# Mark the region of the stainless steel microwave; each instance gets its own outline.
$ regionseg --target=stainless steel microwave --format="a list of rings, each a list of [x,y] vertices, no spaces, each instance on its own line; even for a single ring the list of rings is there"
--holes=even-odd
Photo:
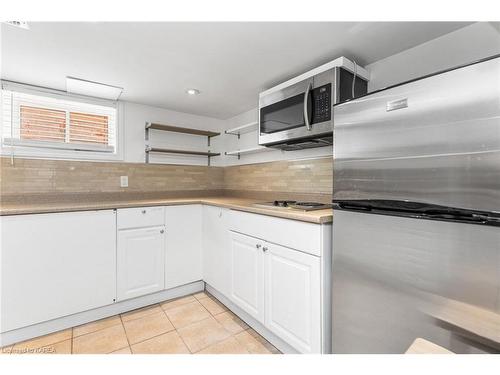
[[[352,94],[354,81],[354,98],[366,94],[368,74],[365,70],[343,57],[342,57],[263,92],[259,96],[259,145],[286,150],[294,150],[332,145],[333,119],[332,113],[333,105],[353,98]]]

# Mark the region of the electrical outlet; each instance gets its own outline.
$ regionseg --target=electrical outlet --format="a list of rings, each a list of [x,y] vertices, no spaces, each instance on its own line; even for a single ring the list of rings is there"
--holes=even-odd
[[[128,176],[120,176],[120,187],[128,187]]]

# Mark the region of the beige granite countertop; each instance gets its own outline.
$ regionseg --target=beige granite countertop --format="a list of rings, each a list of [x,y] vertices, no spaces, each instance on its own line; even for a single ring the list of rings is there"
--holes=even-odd
[[[137,198],[92,200],[88,199],[79,199],[76,195],[72,200],[64,199],[59,201],[43,200],[22,202],[8,201],[2,201],[0,204],[0,216],[27,214],[52,213],[61,212],[98,210],[152,206],[161,206],[195,204],[204,204],[227,208],[242,211],[320,224],[332,222],[333,217],[333,213],[331,209],[318,210],[308,212],[292,209],[269,209],[253,206],[254,203],[262,202],[262,199],[255,199],[224,196],[195,197],[183,198]]]

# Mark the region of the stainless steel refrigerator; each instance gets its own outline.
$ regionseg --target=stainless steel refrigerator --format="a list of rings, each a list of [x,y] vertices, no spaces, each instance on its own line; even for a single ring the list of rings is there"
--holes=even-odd
[[[334,179],[332,341],[333,353],[404,353],[416,338],[422,338],[457,353],[500,352],[500,56],[495,56],[481,61],[391,87],[334,107]]]

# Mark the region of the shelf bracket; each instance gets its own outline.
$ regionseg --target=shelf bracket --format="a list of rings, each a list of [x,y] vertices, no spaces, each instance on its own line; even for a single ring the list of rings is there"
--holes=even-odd
[[[150,131],[149,126],[150,128],[150,123],[148,122],[146,122],[145,127],[145,144],[146,148],[145,157],[145,162],[148,163],[149,163],[149,153],[148,151],[149,147],[149,143],[148,145],[150,135]]]

